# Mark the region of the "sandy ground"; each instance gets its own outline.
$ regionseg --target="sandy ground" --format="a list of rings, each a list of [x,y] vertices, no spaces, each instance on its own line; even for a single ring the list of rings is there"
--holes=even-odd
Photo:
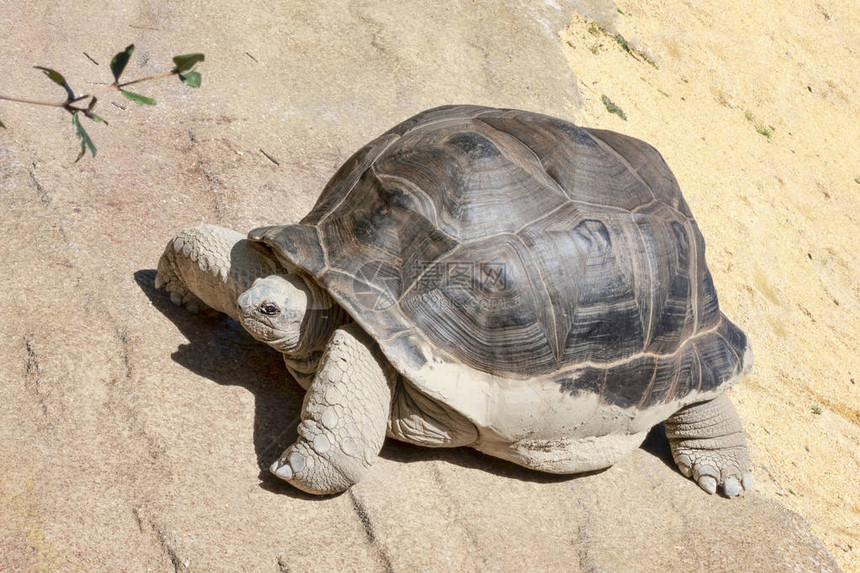
[[[133,41],[130,77],[163,71],[177,53],[204,51],[203,88],[194,92],[176,82],[147,83],[140,91],[159,101],[155,108],[139,108],[118,97],[98,104],[111,127],[88,125],[100,154],[75,164],[76,144],[64,111],[0,104],[0,245],[0,570],[47,571],[307,571],[311,570],[820,571],[860,571],[858,529],[858,341],[860,318],[857,219],[860,174],[856,37],[860,24],[856,2],[821,0],[814,4],[728,1],[718,3],[571,1],[538,2],[447,0],[257,3],[133,0],[104,5],[0,1],[0,93],[47,98],[62,96],[32,65],[58,67],[81,93],[105,85],[109,57]],[[285,375],[281,358],[251,340],[235,322],[190,316],[153,289],[154,266],[168,238],[184,227],[208,221],[239,229],[295,221],[308,211],[328,177],[357,147],[408,116],[435,105],[465,102],[538,111],[641,137],[658,147],[674,170],[708,243],[708,259],[724,311],[751,336],[757,360],[753,374],[731,391],[750,437],[757,490],[735,501],[705,494],[676,470],[657,432],[633,454],[604,472],[572,478],[537,475],[465,449],[434,451],[388,442],[369,477],[343,496],[310,500],[272,478],[265,469],[294,436],[302,393]],[[627,117],[609,113],[603,96]]]
[[[708,242],[708,260],[725,312],[751,336],[756,358],[754,373],[731,392],[750,435],[758,490],[803,514],[845,570],[860,571],[860,275],[860,75],[860,57],[855,39],[860,26],[860,9],[855,2],[825,1],[809,3],[728,1],[710,7],[682,1],[649,0],[642,2],[619,1],[612,17],[595,12],[602,25],[578,14],[561,36],[568,61],[577,76],[584,107],[571,113],[581,124],[623,131],[655,144],[674,171]],[[627,121],[608,111],[604,96],[624,112]]]

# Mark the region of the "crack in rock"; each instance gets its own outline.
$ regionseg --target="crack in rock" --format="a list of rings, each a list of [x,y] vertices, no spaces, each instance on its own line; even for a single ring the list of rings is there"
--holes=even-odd
[[[38,165],[33,161],[32,167],[28,172],[33,186],[36,191],[40,201],[44,207],[50,207],[52,202],[51,196],[44,188],[36,176],[35,171]]]
[[[351,488],[347,493],[352,503],[353,509],[357,515],[364,529],[366,537],[369,543],[376,551],[377,555],[382,563],[384,570],[388,573],[393,573],[394,570],[390,559],[384,549],[378,542],[374,527],[366,508],[359,498],[355,494]]]
[[[157,543],[165,553],[173,566],[175,573],[180,573],[188,569],[190,565],[190,561],[182,558],[177,550],[172,544],[168,534],[164,530],[153,518],[145,518],[141,516],[141,512],[139,508],[132,508],[133,515],[142,533],[146,530],[147,525],[154,535]]]
[[[212,204],[212,208],[216,222],[220,223],[223,222],[224,207],[222,196],[227,187],[223,180],[210,166],[199,149],[200,142],[196,135],[193,131],[188,130],[187,135],[189,139],[190,146],[189,151],[196,157],[196,163],[193,170],[197,172],[204,178],[207,183],[207,190],[211,198]]]
[[[25,386],[35,397],[40,407],[45,418],[49,418],[46,395],[42,386],[42,370],[34,344],[31,338],[25,337],[24,342],[26,353],[25,376]]]

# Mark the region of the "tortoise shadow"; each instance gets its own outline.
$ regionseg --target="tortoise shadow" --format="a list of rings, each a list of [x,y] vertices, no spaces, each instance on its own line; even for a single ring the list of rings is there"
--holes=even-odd
[[[670,444],[666,435],[664,422],[651,428],[646,438],[640,446],[640,448],[652,455],[661,461],[668,467],[675,472],[680,473],[672,457],[671,452]]]
[[[171,303],[168,294],[154,287],[155,269],[145,269],[134,272],[135,281],[154,307],[172,322],[189,342],[181,345],[171,356],[174,361],[194,373],[225,386],[242,386],[255,397],[255,410],[253,440],[259,473],[260,485],[265,490],[302,499],[319,499],[319,496],[304,493],[272,475],[267,468],[296,439],[304,392],[288,373],[278,352],[256,341],[235,321],[224,315],[196,315]],[[572,475],[547,474],[489,456],[471,448],[425,448],[387,438],[379,456],[388,460],[406,463],[437,460],[487,472],[503,477],[538,483],[558,483],[600,473],[606,470],[600,470]],[[662,424],[651,429],[641,448],[675,469]]]
[[[411,462],[435,460],[443,461],[467,468],[482,470],[499,476],[536,483],[557,483],[575,480],[579,478],[596,475],[605,472],[608,468],[573,474],[552,474],[531,469],[508,461],[493,457],[468,447],[450,448],[430,448],[418,446],[391,439],[387,439],[380,456],[388,460],[407,463]],[[677,472],[662,422],[650,430],[640,447],[644,451],[656,457],[672,470]]]
[[[304,392],[286,371],[281,354],[256,341],[234,320],[219,313],[211,315],[193,314],[171,302],[168,294],[154,287],[155,270],[145,269],[134,272],[134,280],[156,309],[169,319],[189,342],[181,345],[171,356],[174,361],[194,373],[223,386],[239,386],[247,390],[254,396],[255,408],[253,439],[261,487],[268,490],[298,497],[311,497],[270,474],[268,467],[288,445],[295,441]]]
[[[461,466],[465,468],[483,471],[502,477],[527,482],[552,484],[566,482],[601,473],[606,469],[574,474],[553,474],[535,470],[498,458],[493,457],[468,447],[446,448],[429,448],[410,444],[391,439],[387,439],[380,456],[388,460],[405,463],[433,461],[441,461]]]

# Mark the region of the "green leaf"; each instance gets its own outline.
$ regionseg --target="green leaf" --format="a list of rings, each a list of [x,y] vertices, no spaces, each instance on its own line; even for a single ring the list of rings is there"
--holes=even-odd
[[[181,81],[190,87],[195,88],[200,87],[201,83],[201,73],[194,71],[183,74],[178,74]]]
[[[181,55],[173,58],[173,61],[176,67],[175,67],[174,71],[180,74],[191,70],[196,64],[205,60],[204,54],[200,53],[193,53],[191,54]]]
[[[603,95],[601,99],[606,108],[608,112],[618,115],[623,120],[627,121],[627,117],[624,111],[607,97],[606,95]]]
[[[96,148],[88,135],[78,120],[78,114],[76,111],[72,117],[73,124],[75,128],[77,137],[81,140],[81,150],[75,162],[79,161],[85,154],[88,148],[94,158],[96,155]]]
[[[34,68],[42,70],[51,80],[60,85],[63,86],[67,85],[67,83],[63,76],[58,72],[52,69],[47,68],[39,66],[34,66]]]
[[[0,128],[2,128],[6,129],[6,127],[2,122],[1,120],[0,123]]]
[[[63,76],[58,72],[52,69],[47,68],[39,66],[34,66],[34,68],[42,70],[52,81],[63,87],[66,91],[69,99],[74,99],[74,93],[68,84]]]
[[[120,90],[123,96],[132,101],[141,105],[154,105],[156,104],[155,100],[142,95],[130,92],[124,90]]]
[[[96,97],[92,97],[86,110],[82,110],[85,116],[93,121],[98,122],[105,123],[105,125],[109,125],[108,122],[99,116],[92,112],[92,110],[96,105],[98,101]]]
[[[111,61],[110,67],[116,82],[118,82],[120,77],[124,70],[134,50],[134,44],[127,46],[125,50],[115,55]]]

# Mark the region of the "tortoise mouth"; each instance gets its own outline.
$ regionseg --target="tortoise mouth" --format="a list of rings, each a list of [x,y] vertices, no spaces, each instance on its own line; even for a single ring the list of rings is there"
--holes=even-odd
[[[297,337],[279,330],[252,316],[247,316],[242,318],[241,322],[243,326],[255,339],[268,345],[281,352],[289,352],[294,351],[298,345]]]
[[[256,339],[268,343],[275,340],[277,336],[275,329],[256,318],[255,317],[246,315],[247,316],[242,317],[242,326]]]

